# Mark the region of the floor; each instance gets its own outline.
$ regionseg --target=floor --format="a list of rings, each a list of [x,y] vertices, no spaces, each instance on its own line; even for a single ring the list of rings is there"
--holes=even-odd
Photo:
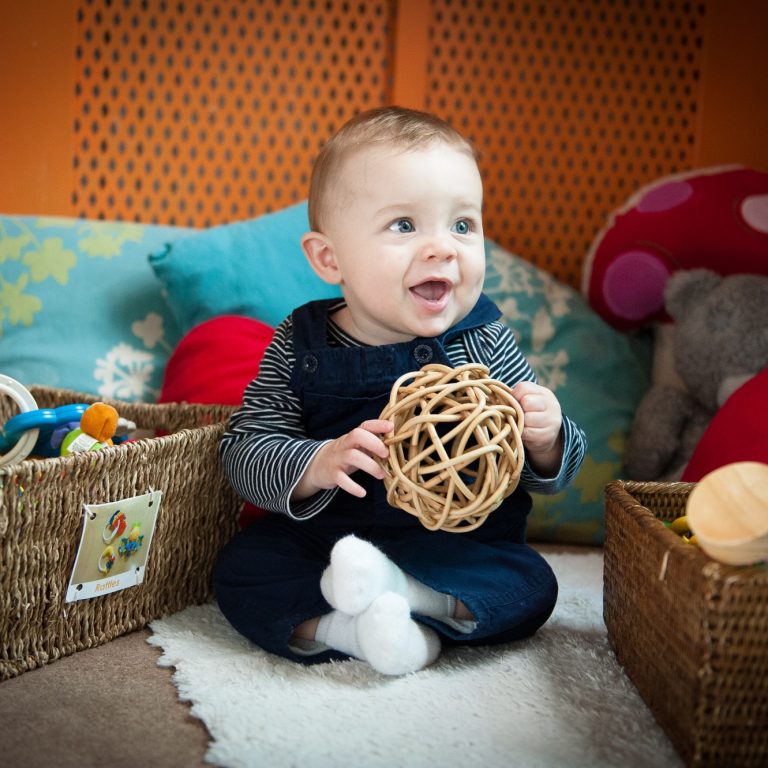
[[[179,701],[176,689],[171,681],[172,670],[156,666],[161,651],[145,642],[150,630],[140,630],[93,649],[80,652],[0,683],[0,763],[11,768],[39,768],[46,765],[58,768],[134,768],[139,765],[154,768],[193,768],[203,765],[209,737],[205,726],[190,713],[190,706]]]

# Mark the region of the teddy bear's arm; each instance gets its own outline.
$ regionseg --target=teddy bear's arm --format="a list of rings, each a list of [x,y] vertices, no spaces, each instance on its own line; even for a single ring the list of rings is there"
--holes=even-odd
[[[627,472],[631,479],[647,481],[657,480],[687,460],[682,454],[684,449],[682,444],[687,425],[694,415],[698,407],[694,399],[680,389],[665,385],[655,385],[645,394],[636,411],[627,444],[624,461]]]

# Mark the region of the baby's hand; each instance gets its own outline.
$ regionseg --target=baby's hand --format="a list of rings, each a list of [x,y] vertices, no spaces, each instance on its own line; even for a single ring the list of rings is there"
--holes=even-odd
[[[562,415],[560,404],[553,392],[545,387],[528,381],[518,383],[513,389],[513,394],[520,404],[524,413],[524,428],[521,436],[530,463],[543,476],[552,475],[558,471],[562,457],[562,443],[561,439]]]
[[[356,428],[322,447],[314,457],[292,495],[293,500],[306,498],[322,489],[338,487],[357,497],[364,497],[366,493],[364,488],[351,479],[350,475],[357,470],[361,470],[378,479],[383,479],[385,474],[384,470],[374,457],[387,458],[388,450],[380,436],[394,430],[394,425],[391,421],[376,419],[366,421]]]

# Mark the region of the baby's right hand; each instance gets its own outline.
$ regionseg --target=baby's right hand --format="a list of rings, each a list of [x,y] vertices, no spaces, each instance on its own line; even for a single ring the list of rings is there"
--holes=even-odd
[[[359,469],[380,480],[385,476],[384,470],[374,457],[387,458],[388,450],[380,436],[394,430],[394,424],[388,420],[375,419],[363,422],[360,426],[322,447],[314,457],[292,495],[294,501],[309,497],[320,490],[338,487],[357,497],[363,498],[367,493],[363,487],[351,479],[350,475]]]

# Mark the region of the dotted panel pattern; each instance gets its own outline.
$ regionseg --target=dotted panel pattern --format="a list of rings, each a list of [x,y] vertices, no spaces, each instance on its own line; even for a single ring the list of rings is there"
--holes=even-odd
[[[585,252],[610,213],[640,186],[666,174],[690,168],[694,161],[695,123],[698,106],[705,4],[668,0],[552,0],[537,2],[498,2],[494,0],[432,0],[427,108],[446,118],[476,142],[484,156],[481,164],[486,186],[485,234],[565,281],[578,287]]]
[[[391,89],[394,0],[351,2],[339,0],[206,0],[170,2],[163,0],[83,0],[78,7],[77,77],[75,99],[75,186],[72,197],[77,216],[201,227],[254,216],[306,198],[312,161],[323,141],[357,111],[386,103]]]

